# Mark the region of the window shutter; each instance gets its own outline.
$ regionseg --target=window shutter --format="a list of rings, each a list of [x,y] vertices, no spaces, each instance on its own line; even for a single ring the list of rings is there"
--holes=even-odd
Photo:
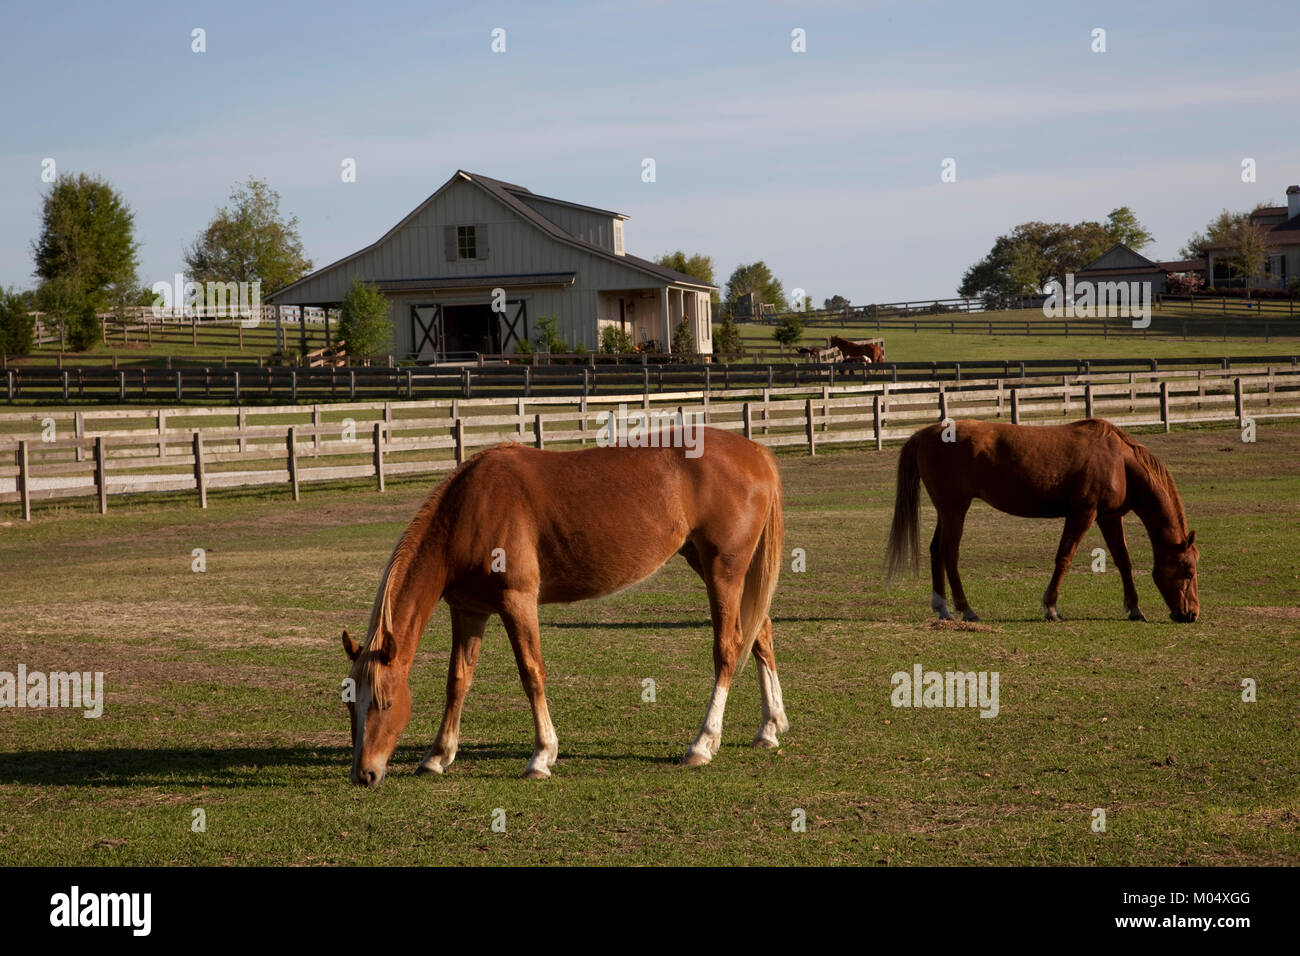
[[[488,233],[487,226],[483,224],[478,224],[475,228],[476,258],[480,260],[484,260],[488,258],[489,252]]]
[[[444,226],[444,243],[445,259],[452,262],[456,261],[458,257],[457,242],[457,232],[455,226]]]

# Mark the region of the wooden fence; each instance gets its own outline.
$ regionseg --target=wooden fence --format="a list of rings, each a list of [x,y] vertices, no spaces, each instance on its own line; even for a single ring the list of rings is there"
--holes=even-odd
[[[1300,370],[1258,368],[1225,372],[1220,370],[1006,380],[988,379],[940,384],[916,383],[745,389],[728,393],[706,392],[412,402],[373,402],[309,407],[132,409],[111,411],[57,409],[0,415],[0,503],[17,502],[28,521],[35,501],[94,496],[102,514],[115,494],[191,491],[205,508],[210,489],[283,485],[297,501],[302,483],[349,479],[371,479],[381,492],[390,476],[447,472],[483,446],[511,440],[546,449],[595,443],[606,416],[624,406],[630,411],[675,413],[693,421],[737,432],[768,446],[800,446],[813,455],[822,444],[874,443],[906,438],[918,427],[946,418],[973,417],[1034,424],[1101,416],[1121,426],[1164,426],[1199,423],[1300,417]]]

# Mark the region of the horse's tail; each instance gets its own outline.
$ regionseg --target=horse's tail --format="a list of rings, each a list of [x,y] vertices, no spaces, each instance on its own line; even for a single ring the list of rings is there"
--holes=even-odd
[[[746,574],[741,602],[741,622],[744,641],[738,660],[737,674],[742,671],[760,630],[768,616],[772,597],[776,588],[783,559],[784,528],[781,480],[774,459],[771,464],[775,487],[767,518]]]
[[[899,570],[910,564],[912,575],[919,573],[919,492],[920,476],[918,464],[918,448],[922,432],[917,432],[907,442],[900,453],[897,470],[895,505],[887,551],[887,579],[891,580]]]

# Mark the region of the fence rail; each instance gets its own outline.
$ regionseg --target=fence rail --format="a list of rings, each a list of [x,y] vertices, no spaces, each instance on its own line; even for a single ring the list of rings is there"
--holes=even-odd
[[[372,479],[380,491],[393,475],[436,474],[453,468],[483,446],[514,440],[541,448],[595,443],[605,415],[626,406],[634,411],[675,413],[701,423],[741,433],[768,447],[801,446],[814,455],[819,445],[884,442],[908,437],[916,428],[944,418],[975,417],[1041,424],[1081,417],[1104,417],[1122,426],[1173,426],[1186,424],[1300,417],[1300,369],[1257,368],[1092,375],[1070,378],[982,379],[942,383],[881,383],[812,387],[803,386],[570,397],[491,398],[256,408],[177,408],[44,411],[0,414],[0,503],[19,503],[23,519],[30,520],[34,501],[95,496],[103,514],[112,495],[191,491],[205,508],[210,489],[283,485],[296,501],[303,483],[349,479]]]

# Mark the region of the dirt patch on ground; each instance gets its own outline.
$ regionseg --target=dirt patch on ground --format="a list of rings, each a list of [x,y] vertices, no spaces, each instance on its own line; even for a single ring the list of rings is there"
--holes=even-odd
[[[1269,619],[1292,621],[1300,620],[1300,607],[1262,606],[1248,606],[1239,608],[1241,612]]]

